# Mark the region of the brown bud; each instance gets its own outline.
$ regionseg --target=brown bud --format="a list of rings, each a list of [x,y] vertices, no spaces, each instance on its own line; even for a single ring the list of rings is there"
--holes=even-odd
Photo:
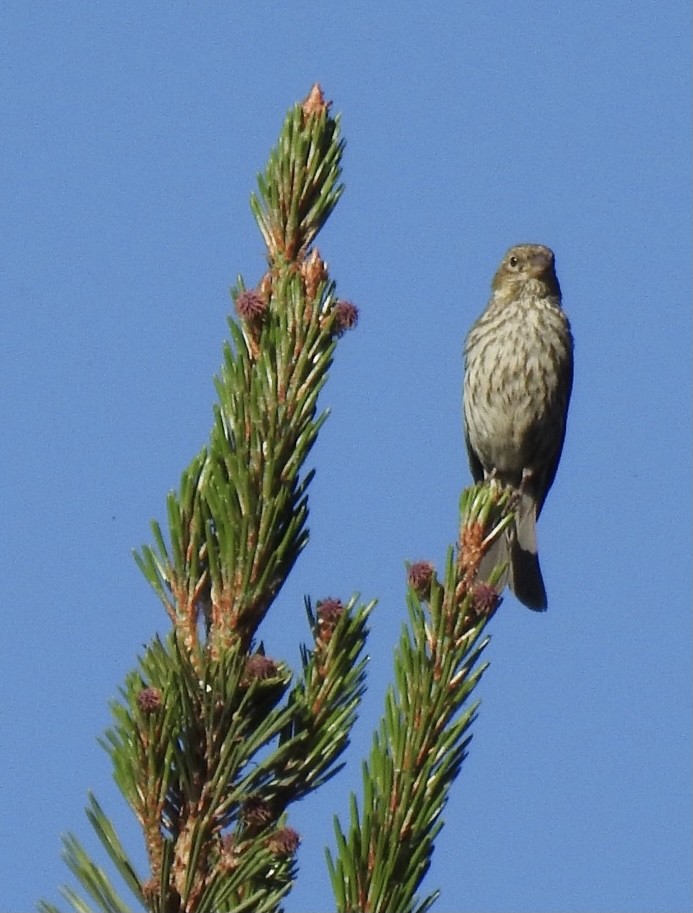
[[[355,328],[358,322],[359,314],[358,307],[349,301],[343,300],[337,301],[332,310],[334,322],[333,329],[337,336],[343,335],[346,331]]]
[[[420,598],[427,598],[430,594],[431,584],[435,574],[434,566],[430,562],[424,561],[418,561],[409,566],[407,577],[408,583],[414,590]]]
[[[480,616],[490,616],[494,614],[501,601],[500,593],[494,587],[487,583],[483,582],[479,582],[474,585],[472,592],[472,606],[476,614]]]
[[[161,691],[157,688],[153,687],[146,687],[141,690],[137,696],[137,703],[139,708],[143,713],[148,715],[156,713],[161,709],[163,702]]]
[[[330,640],[344,611],[343,603],[337,599],[328,598],[317,603],[317,627],[318,627],[316,639],[322,646],[326,645]]]
[[[267,846],[270,851],[276,855],[288,856],[294,854],[298,848],[300,843],[300,838],[298,833],[291,827],[284,827],[274,832],[267,840]]]
[[[331,102],[326,101],[323,91],[319,83],[315,83],[312,87],[309,93],[302,103],[302,107],[303,113],[306,118],[312,115],[319,115],[328,110],[331,105]]]
[[[278,676],[278,664],[271,658],[255,653],[250,656],[246,661],[242,682],[246,685],[248,685],[255,681],[267,680]]]
[[[307,298],[313,301],[317,296],[318,290],[321,284],[328,278],[328,274],[325,262],[322,259],[317,249],[313,249],[302,263],[301,268]]]
[[[484,552],[483,542],[485,533],[485,529],[481,523],[475,522],[462,527],[460,534],[460,543],[458,561],[460,571],[465,573],[467,580],[471,580],[476,572]]]
[[[267,310],[267,303],[263,296],[256,290],[244,290],[237,296],[235,304],[237,312],[243,320],[253,323],[257,323],[261,322],[265,315]]]

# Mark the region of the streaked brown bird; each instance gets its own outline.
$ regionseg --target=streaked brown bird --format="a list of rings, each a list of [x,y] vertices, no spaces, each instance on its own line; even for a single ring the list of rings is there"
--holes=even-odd
[[[470,466],[475,481],[492,478],[517,490],[516,523],[495,542],[483,560],[478,575],[485,580],[496,565],[507,562],[506,582],[521,602],[531,609],[542,611],[547,607],[546,593],[538,558],[536,522],[554,479],[564,443],[567,413],[573,382],[573,341],[569,322],[562,309],[554,255],[548,247],[537,244],[523,244],[508,249],[493,279],[490,302],[469,332],[465,346],[464,404],[464,431]]]

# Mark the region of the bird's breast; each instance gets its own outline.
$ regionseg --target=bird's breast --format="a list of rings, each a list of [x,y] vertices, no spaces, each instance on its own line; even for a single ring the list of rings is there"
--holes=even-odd
[[[552,302],[533,301],[529,306],[521,302],[509,303],[498,309],[491,307],[481,316],[470,332],[465,350],[466,360],[464,399],[466,428],[470,443],[485,469],[515,477],[521,476],[523,470],[533,465],[547,423],[564,422],[564,379],[571,356],[569,328],[564,313]]]

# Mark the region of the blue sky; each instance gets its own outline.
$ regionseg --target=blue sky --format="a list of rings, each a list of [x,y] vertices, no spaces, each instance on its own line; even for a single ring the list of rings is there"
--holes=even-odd
[[[369,685],[344,772],[290,816],[302,836],[300,881],[286,904],[287,913],[333,909],[322,847],[332,843],[332,814],[344,815],[381,710],[404,612],[404,559],[442,560],[455,535],[459,492],[470,480],[460,431],[461,347],[465,332],[486,303],[491,277],[505,248],[536,240],[551,245],[576,341],[576,378],[562,465],[538,527],[549,613],[531,614],[508,596],[494,621],[472,748],[451,796],[426,889],[443,888],[436,911],[680,911],[691,908],[691,411],[689,11],[684,2],[575,4],[504,2],[364,4],[80,3],[7,0],[2,4],[0,274],[1,577],[5,593],[0,686],[0,910],[31,910],[40,896],[53,900],[69,874],[59,858],[59,834],[70,829],[94,847],[83,811],[87,789],[94,790],[137,856],[142,844],[96,740],[109,723],[108,705],[141,647],[168,622],[129,554],[149,537],[150,518],[165,519],[165,496],[207,437],[232,282],[239,272],[253,285],[263,271],[263,246],[247,203],[287,110],[318,79],[344,118],[346,193],[318,243],[342,294],[361,307],[360,327],[342,340],[322,403],[333,411],[312,456],[311,541],[262,630],[268,653],[296,663],[305,627],[303,595],[380,598],[371,628]]]

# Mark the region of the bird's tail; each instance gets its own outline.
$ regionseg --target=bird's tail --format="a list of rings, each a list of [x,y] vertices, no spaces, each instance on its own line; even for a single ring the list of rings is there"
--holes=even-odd
[[[539,562],[536,532],[536,503],[527,493],[521,493],[519,506],[516,511],[516,522],[492,544],[480,564],[478,575],[481,579],[488,580],[494,568],[502,564],[506,565],[505,573],[498,583],[500,590],[507,584],[521,603],[534,611],[545,611],[547,607],[547,597]]]

